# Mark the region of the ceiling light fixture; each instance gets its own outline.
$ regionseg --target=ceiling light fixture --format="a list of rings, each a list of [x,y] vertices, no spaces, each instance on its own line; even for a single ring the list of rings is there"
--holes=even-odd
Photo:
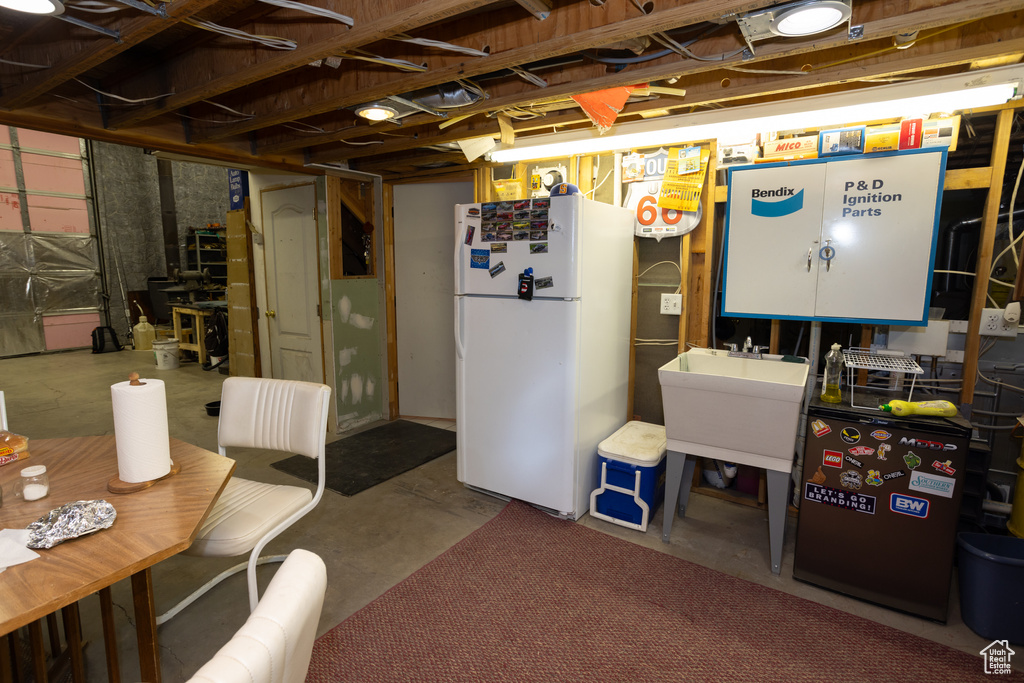
[[[946,113],[1002,104],[1024,93],[1024,68],[1016,65],[993,70],[985,74],[972,73],[876,87],[870,89],[801,98],[773,103],[743,106],[659,119],[619,124],[613,127],[614,134],[600,135],[596,128],[519,138],[515,147],[494,150],[488,155],[493,162],[502,163],[652,147],[709,139],[732,141],[751,139],[759,132],[832,126],[907,116]]]
[[[781,37],[786,38],[812,35],[832,29],[849,20],[852,14],[851,0],[800,0],[734,16],[748,46],[749,54],[745,59],[752,57],[754,53],[753,42]]]
[[[0,0],[0,7],[22,12],[40,15],[61,15],[64,11],[64,7],[61,0]]]
[[[836,0],[812,0],[804,3],[794,3],[774,8],[772,12],[773,17],[769,24],[771,32],[777,35],[787,37],[813,35],[834,28],[848,19],[851,14],[851,8],[847,3]]]
[[[371,121],[382,121],[393,118],[398,115],[398,111],[392,107],[378,103],[372,103],[358,107],[355,111],[356,114]]]

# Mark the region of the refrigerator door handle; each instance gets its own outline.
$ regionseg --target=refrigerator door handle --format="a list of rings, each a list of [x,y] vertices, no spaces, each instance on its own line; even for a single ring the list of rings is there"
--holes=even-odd
[[[462,296],[455,296],[454,332],[455,344],[458,359],[462,361],[465,357],[465,348],[462,336],[462,311],[464,302]]]

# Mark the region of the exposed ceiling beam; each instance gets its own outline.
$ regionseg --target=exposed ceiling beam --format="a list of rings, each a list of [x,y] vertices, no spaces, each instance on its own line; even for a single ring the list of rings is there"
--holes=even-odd
[[[266,94],[250,99],[250,111],[255,118],[197,134],[196,140],[216,140],[382,98],[395,93],[407,92],[581,51],[682,26],[714,20],[726,15],[774,4],[773,0],[700,0],[696,2],[673,0],[673,6],[666,9],[661,2],[652,14],[608,21],[608,7],[592,7],[586,2],[556,8],[545,21],[537,22],[530,16],[522,20],[531,22],[529,30],[535,42],[523,45],[520,26],[486,27],[489,32],[509,32],[508,42],[519,47],[493,52],[487,57],[461,59],[441,69],[388,79],[381,77],[375,86],[363,87],[343,74],[339,81],[326,85],[321,97],[314,102],[303,96],[301,87]],[[581,4],[591,11],[583,11]]]
[[[350,11],[366,11],[353,17],[358,20],[352,28],[324,40],[300,45],[294,50],[247,62],[221,54],[187,54],[166,66],[167,80],[175,94],[162,100],[111,118],[111,127],[126,127],[159,115],[269,78],[306,65],[331,54],[346,51],[401,33],[407,32],[473,9],[492,4],[498,0],[432,0],[426,3],[419,0],[376,0],[372,3],[357,3]]]
[[[175,0],[164,5],[168,16],[164,18],[145,13],[115,24],[120,33],[119,40],[99,36],[73,49],[57,63],[27,78],[20,84],[6,89],[0,100],[0,109],[15,109],[26,105],[53,88],[74,78],[136,45],[215,4],[219,0]]]

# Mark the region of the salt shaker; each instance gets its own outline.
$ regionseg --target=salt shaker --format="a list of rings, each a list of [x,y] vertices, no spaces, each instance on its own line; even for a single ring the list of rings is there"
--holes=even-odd
[[[25,468],[21,470],[21,477],[16,483],[16,492],[22,496],[26,501],[32,501],[40,499],[48,495],[49,485],[49,481],[45,465],[38,465]]]

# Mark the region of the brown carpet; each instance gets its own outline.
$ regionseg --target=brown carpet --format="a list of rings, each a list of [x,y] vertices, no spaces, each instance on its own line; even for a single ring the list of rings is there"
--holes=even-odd
[[[307,682],[439,682],[638,683],[644,681],[799,681],[960,682],[972,680],[1024,680],[1024,676],[984,676],[982,659],[844,612],[736,578],[547,515],[515,501],[491,521],[316,641]]]

